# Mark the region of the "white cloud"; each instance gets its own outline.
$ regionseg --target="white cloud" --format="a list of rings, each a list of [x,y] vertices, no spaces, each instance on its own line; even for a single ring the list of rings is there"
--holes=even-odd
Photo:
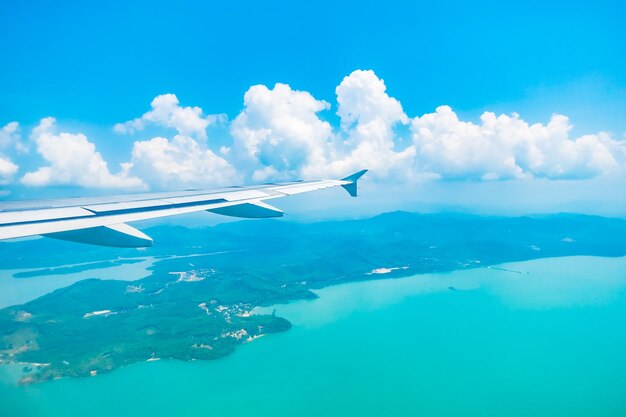
[[[28,152],[28,148],[26,144],[23,143],[20,132],[20,127],[18,122],[14,121],[7,124],[0,130],[0,149],[13,149],[19,153],[23,154]]]
[[[11,122],[0,129],[0,150],[7,149],[14,149],[21,153],[24,149],[24,146],[21,141],[21,136],[19,132],[19,126],[18,122]],[[13,161],[6,156],[0,153],[0,185],[4,185],[10,183],[13,177],[17,172],[19,168]]]
[[[547,124],[530,124],[521,119],[517,114],[497,116],[490,112],[483,113],[478,124],[460,120],[449,106],[441,106],[433,113],[414,118],[411,127],[416,152],[415,169],[446,178],[470,178],[487,180],[532,177],[559,178],[589,178],[618,171],[623,168],[626,152],[625,144],[614,140],[605,132],[573,138],[569,136],[572,126],[566,116],[553,115]]]
[[[413,175],[406,168],[410,163],[416,151],[410,146],[398,150],[394,127],[400,124],[407,124],[410,120],[404,112],[400,102],[387,94],[385,82],[372,71],[357,70],[345,77],[336,89],[338,108],[337,114],[340,116],[342,133],[346,138],[343,143],[341,156],[333,160],[325,170],[336,176],[346,174],[364,168],[371,169],[373,177],[387,177],[391,175],[402,178]]]
[[[55,119],[50,117],[41,120],[40,124],[33,129],[32,136],[37,146],[37,152],[50,164],[34,171],[29,172],[22,177],[21,182],[29,186],[43,186],[56,184],[61,185],[78,185],[86,187],[109,188],[134,188],[145,187],[140,179],[128,176],[127,172],[122,168],[118,174],[112,174],[100,153],[96,151],[95,145],[89,141],[83,133],[55,133]]]
[[[348,125],[356,122],[363,125],[374,121],[392,125],[398,122],[406,124],[409,120],[404,112],[400,102],[386,93],[386,86],[383,80],[377,77],[373,70],[356,70],[344,78],[336,90],[338,105],[338,114],[341,118],[342,127],[346,129]]]
[[[18,172],[19,167],[10,160],[0,154],[0,185],[4,185],[10,182],[15,174]]]
[[[244,95],[244,108],[231,125],[231,133],[234,139],[235,147],[243,158],[243,164],[254,164],[253,179],[264,180],[270,177],[287,177],[297,175],[308,166],[324,165],[332,138],[332,129],[329,123],[320,119],[316,113],[331,108],[327,102],[315,99],[310,93],[294,90],[287,84],[276,84],[273,89],[260,85],[252,86]]]
[[[496,115],[490,112],[483,113],[478,123],[461,120],[449,106],[439,106],[435,112],[409,118],[398,99],[388,95],[386,83],[372,71],[357,70],[346,76],[336,88],[338,125],[334,127],[323,117],[332,105],[309,94],[279,83],[271,89],[263,85],[252,86],[245,94],[243,108],[230,125],[231,143],[218,143],[214,152],[206,142],[208,126],[222,116],[204,116],[200,107],[182,107],[174,94],[158,95],[151,103],[152,110],[133,120],[115,125],[115,131],[132,134],[151,125],[175,129],[179,133],[172,137],[156,137],[134,143],[131,156],[117,174],[112,174],[93,144],[83,134],[53,133],[55,122],[52,118],[43,119],[31,134],[39,153],[51,164],[24,175],[21,182],[27,185],[68,184],[96,187],[134,187],[146,184],[160,188],[175,188],[233,184],[241,182],[309,178],[336,178],[366,167],[372,171],[368,178],[384,183],[404,184],[421,179],[468,180],[472,181],[533,178],[558,179],[616,177],[626,171],[626,140],[615,140],[610,134],[601,132],[572,138],[572,125],[565,115],[553,115],[547,123],[530,124],[517,115]],[[18,124],[13,122],[3,127],[0,145],[8,149],[21,141]],[[17,172],[17,165],[0,154],[0,181],[6,181]]]
[[[201,107],[180,107],[178,98],[173,94],[165,94],[155,97],[151,103],[152,110],[145,113],[140,117],[123,123],[115,124],[114,129],[117,133],[129,134],[143,130],[147,125],[151,124],[175,129],[180,135],[189,136],[194,136],[201,139],[206,139],[206,128],[211,124],[225,119],[225,115],[213,115],[203,116]]]
[[[308,92],[294,90],[286,84],[276,84],[272,90],[260,85],[251,87],[244,96],[244,108],[231,125],[231,132],[237,149],[245,155],[243,163],[254,163],[252,177],[255,181],[299,177],[305,178],[339,176],[367,167],[373,170],[375,175],[386,176],[400,166],[409,164],[414,152],[412,148],[396,151],[394,140],[394,125],[407,124],[409,120],[398,101],[387,94],[384,82],[371,71],[353,71],[337,88],[338,112],[341,122],[341,129],[334,132],[331,125],[317,114],[331,107],[327,102],[316,99]]]
[[[0,148],[5,148],[11,146],[15,143],[20,141],[21,138],[19,134],[19,123],[15,121],[7,124],[0,130]]]
[[[250,87],[244,98],[244,108],[231,125],[236,150],[245,156],[238,165],[242,167],[253,166],[251,175],[254,180],[291,178],[336,177],[364,168],[372,170],[370,177],[398,182],[432,178],[483,180],[541,177],[550,179],[589,178],[623,171],[626,158],[626,142],[613,140],[610,135],[602,132],[575,138],[569,137],[572,127],[566,116],[554,115],[547,124],[529,124],[517,115],[499,115],[489,112],[482,114],[480,124],[460,120],[449,106],[441,106],[433,113],[410,119],[405,113],[400,102],[387,94],[385,82],[372,71],[357,70],[345,77],[336,89],[340,127],[334,130],[330,124],[320,118],[319,113],[331,107],[327,102],[315,99],[309,92],[293,90],[289,85],[276,84],[273,90],[261,85]],[[397,126],[410,125],[409,138],[399,137]]]
[[[241,180],[236,171],[227,161],[189,137],[178,135],[171,140],[161,137],[156,137],[146,141],[138,141],[134,143],[131,161],[128,166],[129,171],[145,180],[149,184],[164,188],[171,188],[189,186],[207,187],[214,185],[233,185]]]

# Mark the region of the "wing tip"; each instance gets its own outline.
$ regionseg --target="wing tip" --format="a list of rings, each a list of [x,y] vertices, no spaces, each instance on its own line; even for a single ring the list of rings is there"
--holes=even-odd
[[[368,172],[368,169],[363,169],[350,175],[341,179],[341,180],[346,181],[353,182],[357,182],[364,174]]]
[[[368,169],[363,169],[361,170],[341,179],[341,180],[349,183],[341,185],[352,197],[357,197],[358,193],[358,189],[357,185],[358,181],[364,174],[368,172]]]

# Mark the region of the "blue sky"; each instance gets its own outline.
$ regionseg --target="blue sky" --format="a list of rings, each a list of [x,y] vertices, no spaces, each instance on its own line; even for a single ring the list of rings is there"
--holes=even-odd
[[[623,2],[422,2],[219,2],[66,2],[5,2],[0,9],[0,127],[18,121],[20,141],[29,148],[28,153],[10,149],[0,150],[18,169],[2,187],[11,192],[6,198],[93,192],[93,184],[82,184],[69,174],[60,180],[21,181],[27,173],[51,164],[32,131],[44,117],[54,117],[53,134],[83,134],[117,176],[119,163],[129,162],[136,142],[161,137],[174,142],[173,125],[147,118],[141,130],[119,134],[114,125],[138,118],[150,110],[151,101],[160,94],[175,94],[181,108],[200,106],[203,115],[224,115],[206,128],[206,137],[194,130],[185,134],[195,142],[175,145],[189,153],[196,142],[233,166],[229,180],[278,179],[315,173],[312,163],[283,162],[309,158],[315,145],[302,152],[299,142],[283,140],[286,132],[274,132],[283,148],[272,148],[270,138],[263,148],[254,148],[258,158],[252,162],[236,155],[246,136],[263,128],[258,111],[244,106],[244,95],[254,85],[265,85],[276,100],[275,83],[284,83],[291,89],[280,97],[290,104],[295,91],[306,92],[316,101],[303,104],[309,111],[293,113],[326,139],[341,142],[336,147],[367,140],[342,126],[347,119],[357,124],[367,117],[348,118],[348,110],[363,109],[362,103],[346,104],[341,118],[336,88],[356,70],[372,70],[375,77],[345,85],[345,98],[364,85],[384,79],[386,105],[394,106],[386,97],[399,101],[405,117],[391,109],[385,125],[397,152],[420,140],[417,152],[421,156],[425,138],[411,139],[414,118],[437,113],[437,106],[449,105],[458,119],[479,125],[484,111],[510,115],[515,112],[527,123],[548,125],[553,113],[568,116],[569,140],[608,131],[615,168],[578,159],[562,164],[557,160],[538,168],[529,162],[517,172],[506,167],[485,167],[476,161],[452,168],[450,158],[430,154],[408,164],[421,174],[409,181],[394,181],[394,186],[435,187],[443,205],[476,207],[476,201],[456,201],[460,181],[467,188],[545,187],[546,181],[572,190],[558,203],[535,207],[531,210],[567,210],[567,202],[588,191],[590,178],[619,188],[624,174],[621,142],[626,138],[626,7]],[[135,159],[127,177],[138,178],[148,190],[186,185],[186,180],[163,182],[146,168],[157,142],[144,146],[144,160]],[[334,154],[347,158],[342,168],[358,164],[359,155],[331,151],[324,155],[327,169]],[[374,177],[372,189],[402,175],[391,172]],[[609,213],[618,212],[619,203],[607,201]],[[441,126],[421,121],[433,132],[439,132]],[[247,119],[235,125],[235,120],[248,109]],[[499,158],[500,153],[489,151],[484,158]],[[321,122],[328,122],[333,132],[325,132]],[[386,162],[400,165],[397,154]],[[545,199],[538,190],[531,199]],[[507,203],[494,201],[494,207],[504,207]],[[579,210],[590,201],[571,207]],[[116,187],[133,184],[118,181]],[[571,185],[583,178],[579,188]],[[474,154],[471,145],[464,152]]]
[[[391,94],[399,98],[409,114],[425,113],[444,103],[466,111],[501,106],[504,111],[516,102],[531,99],[533,90],[549,90],[566,86],[575,91],[579,82],[591,82],[596,89],[626,89],[626,5],[622,2],[478,2],[319,2],[296,5],[292,2],[106,2],[52,2],[7,2],[0,10],[1,65],[0,74],[2,99],[0,113],[4,119],[35,123],[39,118],[53,114],[60,120],[75,120],[97,124],[112,124],[144,111],[147,102],[160,93],[173,92],[183,101],[201,106],[206,112],[236,114],[242,106],[242,95],[250,85],[284,82],[330,102],[337,83],[354,69],[372,69],[387,82]],[[601,106],[603,91],[592,91],[592,105]],[[564,103],[555,103],[555,111],[569,107]],[[624,128],[624,121],[614,121],[616,127]],[[623,102],[623,95],[609,99]]]

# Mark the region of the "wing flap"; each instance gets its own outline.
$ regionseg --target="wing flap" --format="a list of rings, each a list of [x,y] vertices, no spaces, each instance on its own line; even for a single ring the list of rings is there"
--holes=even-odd
[[[62,240],[103,246],[136,248],[152,246],[153,242],[152,238],[135,228],[123,223],[112,225],[95,227],[44,234],[44,236]]]
[[[207,210],[207,211],[218,214],[228,216],[242,218],[265,218],[282,217],[285,213],[277,208],[260,201],[256,201],[252,202],[248,202],[241,204],[226,206]]]

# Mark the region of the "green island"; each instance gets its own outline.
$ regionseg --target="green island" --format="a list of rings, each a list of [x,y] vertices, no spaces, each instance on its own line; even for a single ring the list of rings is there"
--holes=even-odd
[[[368,219],[305,224],[271,220],[234,222],[203,228],[163,226],[148,229],[148,234],[155,237],[155,246],[142,251],[85,246],[48,239],[0,243],[1,269],[29,268],[33,271],[17,274],[15,279],[30,279],[63,271],[64,265],[84,264],[84,270],[93,269],[94,278],[81,281],[21,305],[0,309],[0,363],[18,363],[24,366],[23,384],[62,378],[93,376],[138,362],[163,359],[194,360],[216,359],[232,353],[237,346],[267,334],[288,330],[292,326],[286,319],[270,314],[254,314],[253,308],[315,297],[313,290],[331,285],[362,280],[400,277],[429,272],[448,271],[538,258],[575,255],[626,256],[626,220],[569,214],[525,217],[481,217],[453,214],[429,215],[395,212]],[[147,277],[128,277],[129,281],[98,279],[106,277],[106,266],[150,256],[157,259]]]

